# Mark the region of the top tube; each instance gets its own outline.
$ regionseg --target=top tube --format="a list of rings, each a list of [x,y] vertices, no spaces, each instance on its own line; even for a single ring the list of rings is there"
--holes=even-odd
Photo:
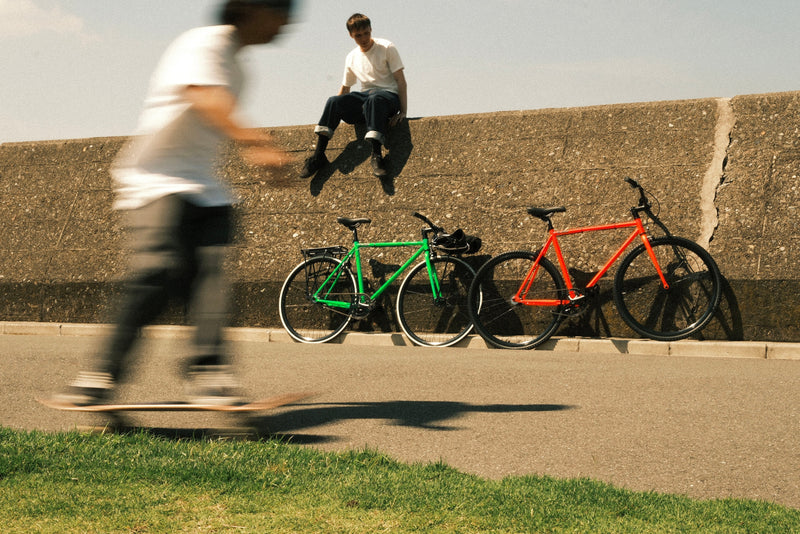
[[[639,225],[640,217],[632,220],[604,225],[582,227],[564,230],[553,230],[553,233],[557,236],[563,236],[594,231],[600,231],[630,228],[636,227]]]
[[[378,242],[370,243],[358,242],[359,247],[364,248],[379,248],[402,247],[409,247],[416,246],[420,247],[426,244],[428,241],[414,241],[412,242]]]

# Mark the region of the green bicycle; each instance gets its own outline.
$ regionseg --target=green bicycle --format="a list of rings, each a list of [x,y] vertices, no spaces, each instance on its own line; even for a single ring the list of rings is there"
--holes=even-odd
[[[480,246],[480,240],[465,235],[462,230],[447,234],[423,215],[414,212],[415,217],[425,222],[421,241],[360,243],[357,228],[372,221],[366,218],[338,218],[337,222],[353,233],[353,245],[350,249],[340,246],[306,249],[302,250],[304,260],[291,271],[284,283],[279,296],[279,313],[282,324],[292,338],[304,343],[322,343],[336,338],[352,321],[366,318],[389,286],[410,268],[397,293],[396,308],[398,322],[406,336],[415,344],[429,346],[451,346],[467,336],[472,328],[467,302],[469,288],[475,273],[474,269],[461,258],[451,254],[474,253]],[[414,253],[384,282],[373,293],[367,293],[362,270],[362,248],[416,247]],[[412,267],[419,258],[423,260]]]

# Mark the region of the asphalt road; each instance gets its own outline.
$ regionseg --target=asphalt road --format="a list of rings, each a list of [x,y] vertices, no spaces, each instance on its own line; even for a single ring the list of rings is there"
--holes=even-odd
[[[696,358],[565,352],[343,345],[305,345],[290,343],[237,342],[230,344],[245,386],[255,399],[292,391],[313,390],[319,395],[258,419],[259,431],[283,435],[301,445],[330,450],[370,447],[407,462],[443,461],[463,471],[491,478],[542,473],[556,477],[589,477],[631,489],[683,494],[697,498],[737,497],[768,500],[800,509],[800,360]],[[64,430],[99,422],[96,415],[59,412],[40,406],[34,399],[62,388],[100,342],[96,336],[0,335],[0,425],[17,429]],[[143,339],[132,382],[121,390],[120,397],[132,401],[173,400],[182,394],[176,361],[188,351],[185,339]],[[191,436],[192,430],[231,426],[230,416],[180,413],[135,413],[134,423],[168,435]]]

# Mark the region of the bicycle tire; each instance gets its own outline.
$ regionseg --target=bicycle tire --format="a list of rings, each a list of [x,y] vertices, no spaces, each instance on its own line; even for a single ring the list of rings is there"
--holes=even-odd
[[[401,284],[397,296],[396,308],[399,325],[407,337],[416,344],[426,346],[446,347],[454,344],[466,337],[472,329],[468,306],[469,287],[475,275],[475,270],[462,259],[449,256],[431,258],[432,267],[436,270],[442,296],[439,302],[435,301],[425,261],[413,267]]]
[[[721,275],[717,264],[705,249],[693,241],[675,236],[654,238],[650,242],[669,287],[665,290],[644,245],[640,245],[624,257],[616,274],[613,289],[615,304],[622,319],[637,333],[645,337],[660,341],[672,341],[685,338],[701,330],[713,317],[720,303],[722,291]]]
[[[563,306],[536,306],[523,304],[512,301],[539,254],[526,251],[514,251],[501,254],[491,259],[479,269],[470,289],[470,315],[476,331],[488,343],[496,348],[517,349],[530,349],[542,344],[555,333],[563,317]],[[562,276],[549,260],[542,258],[539,263],[540,268],[528,293],[528,298],[551,299],[562,299],[566,293],[566,288]],[[482,297],[481,306],[475,306],[479,291]]]
[[[327,256],[317,256],[301,262],[288,275],[282,287],[279,298],[279,315],[284,328],[294,340],[306,343],[321,343],[334,339],[347,327],[352,318],[347,309],[334,309],[329,306],[313,301],[312,296],[327,278],[342,263],[338,259]],[[350,269],[343,267],[342,274],[327,294],[345,302],[353,302],[356,294],[356,281]]]

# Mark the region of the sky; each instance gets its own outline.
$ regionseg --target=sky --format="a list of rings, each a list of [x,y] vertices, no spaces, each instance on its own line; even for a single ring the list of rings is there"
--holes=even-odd
[[[715,97],[800,90],[800,47],[797,43],[800,3],[794,0],[495,0],[300,0],[292,23],[273,44],[246,49],[242,60],[250,78],[238,113],[247,124],[258,127],[315,124],[326,99],[340,87],[345,54],[354,46],[344,23],[355,11],[367,14],[372,19],[373,35],[394,41],[402,57],[409,88],[409,117],[420,117]],[[219,0],[0,0],[0,142],[29,141],[127,135],[133,134],[151,73],[163,49],[180,33],[191,28],[214,23]]]

